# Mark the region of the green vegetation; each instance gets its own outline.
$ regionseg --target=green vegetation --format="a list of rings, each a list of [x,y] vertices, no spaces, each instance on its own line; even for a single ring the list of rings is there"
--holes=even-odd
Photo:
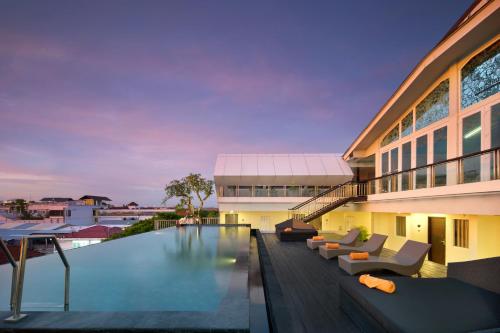
[[[358,239],[359,241],[363,241],[363,242],[368,240],[369,234],[367,228],[364,226],[357,226],[356,229],[357,227],[360,231],[360,235],[359,233]]]
[[[214,183],[212,180],[208,180],[202,177],[201,174],[196,174],[190,173],[189,175],[179,180],[172,180],[165,186],[165,195],[164,203],[173,198],[178,198],[179,200],[178,209],[185,209],[187,212],[187,217],[193,217],[196,219],[200,218],[201,214],[199,213],[203,210],[204,202],[214,193]],[[195,207],[194,201],[196,196],[197,201],[198,199],[199,206]]]

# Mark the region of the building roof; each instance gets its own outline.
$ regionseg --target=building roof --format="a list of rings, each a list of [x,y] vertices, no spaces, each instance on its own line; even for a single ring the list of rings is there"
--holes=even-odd
[[[73,201],[73,199],[72,198],[56,197],[45,197],[40,200],[42,202],[62,202]]]
[[[97,238],[101,239],[108,238],[113,235],[119,233],[123,231],[120,227],[109,227],[98,225],[90,227],[74,232],[68,233],[62,236],[62,238]]]
[[[85,195],[78,200],[81,200],[92,199],[96,201],[113,201],[107,197],[103,196]]]
[[[237,185],[295,185],[331,185],[347,181],[352,179],[353,174],[349,166],[342,158],[340,154],[219,154],[216,161],[214,175],[216,184],[229,185]]]
[[[500,1],[476,0],[472,4],[438,43],[422,59],[409,74],[363,130],[351,144],[342,156],[346,159],[356,150],[365,150],[380,136],[400,117],[409,110],[409,108],[453,63],[462,59],[482,45],[489,39],[495,37],[498,33],[498,22],[500,22]]]

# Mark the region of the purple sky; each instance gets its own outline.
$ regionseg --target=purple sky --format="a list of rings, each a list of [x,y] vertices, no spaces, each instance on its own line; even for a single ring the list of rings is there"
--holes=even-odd
[[[16,197],[39,199],[44,196],[68,196],[77,198],[84,194],[107,195],[117,204],[134,200],[143,205],[160,203],[166,182],[193,172],[199,172],[211,179],[216,153],[290,153],[343,152],[420,59],[433,47],[470,4],[472,0],[380,1],[157,1],[0,1],[0,200]]]

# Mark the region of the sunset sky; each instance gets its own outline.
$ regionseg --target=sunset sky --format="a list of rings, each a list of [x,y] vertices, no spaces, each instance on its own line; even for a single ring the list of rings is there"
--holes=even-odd
[[[164,185],[171,180],[196,171],[212,179],[216,153],[342,153],[375,114],[415,65],[440,39],[470,4],[472,0],[364,1],[132,1],[0,1],[0,200],[18,197],[36,200],[44,196],[66,196],[77,198],[85,194],[109,196],[117,204],[135,201],[142,205],[159,205],[162,199]]]

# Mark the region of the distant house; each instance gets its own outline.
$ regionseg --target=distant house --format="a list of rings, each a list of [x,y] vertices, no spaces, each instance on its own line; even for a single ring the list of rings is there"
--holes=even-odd
[[[98,208],[90,206],[79,201],[66,201],[44,200],[42,198],[42,201],[29,203],[27,207],[28,212],[33,216],[41,218],[40,223],[55,223],[77,225],[91,225],[97,223],[98,219]]]
[[[84,246],[100,243],[104,239],[108,238],[115,234],[121,233],[123,229],[119,227],[109,227],[98,225],[86,228],[73,232],[62,235],[59,238],[59,242],[64,250],[78,248]]]
[[[78,200],[84,201],[84,202],[86,205],[103,207],[109,204],[106,203],[111,201],[112,200],[107,197],[103,196],[101,196],[86,195],[82,197]]]
[[[128,209],[138,209],[139,205],[138,204],[134,202],[131,202],[127,205]]]
[[[72,198],[56,197],[45,197],[40,200],[40,202],[64,202],[73,201],[73,199]]]

